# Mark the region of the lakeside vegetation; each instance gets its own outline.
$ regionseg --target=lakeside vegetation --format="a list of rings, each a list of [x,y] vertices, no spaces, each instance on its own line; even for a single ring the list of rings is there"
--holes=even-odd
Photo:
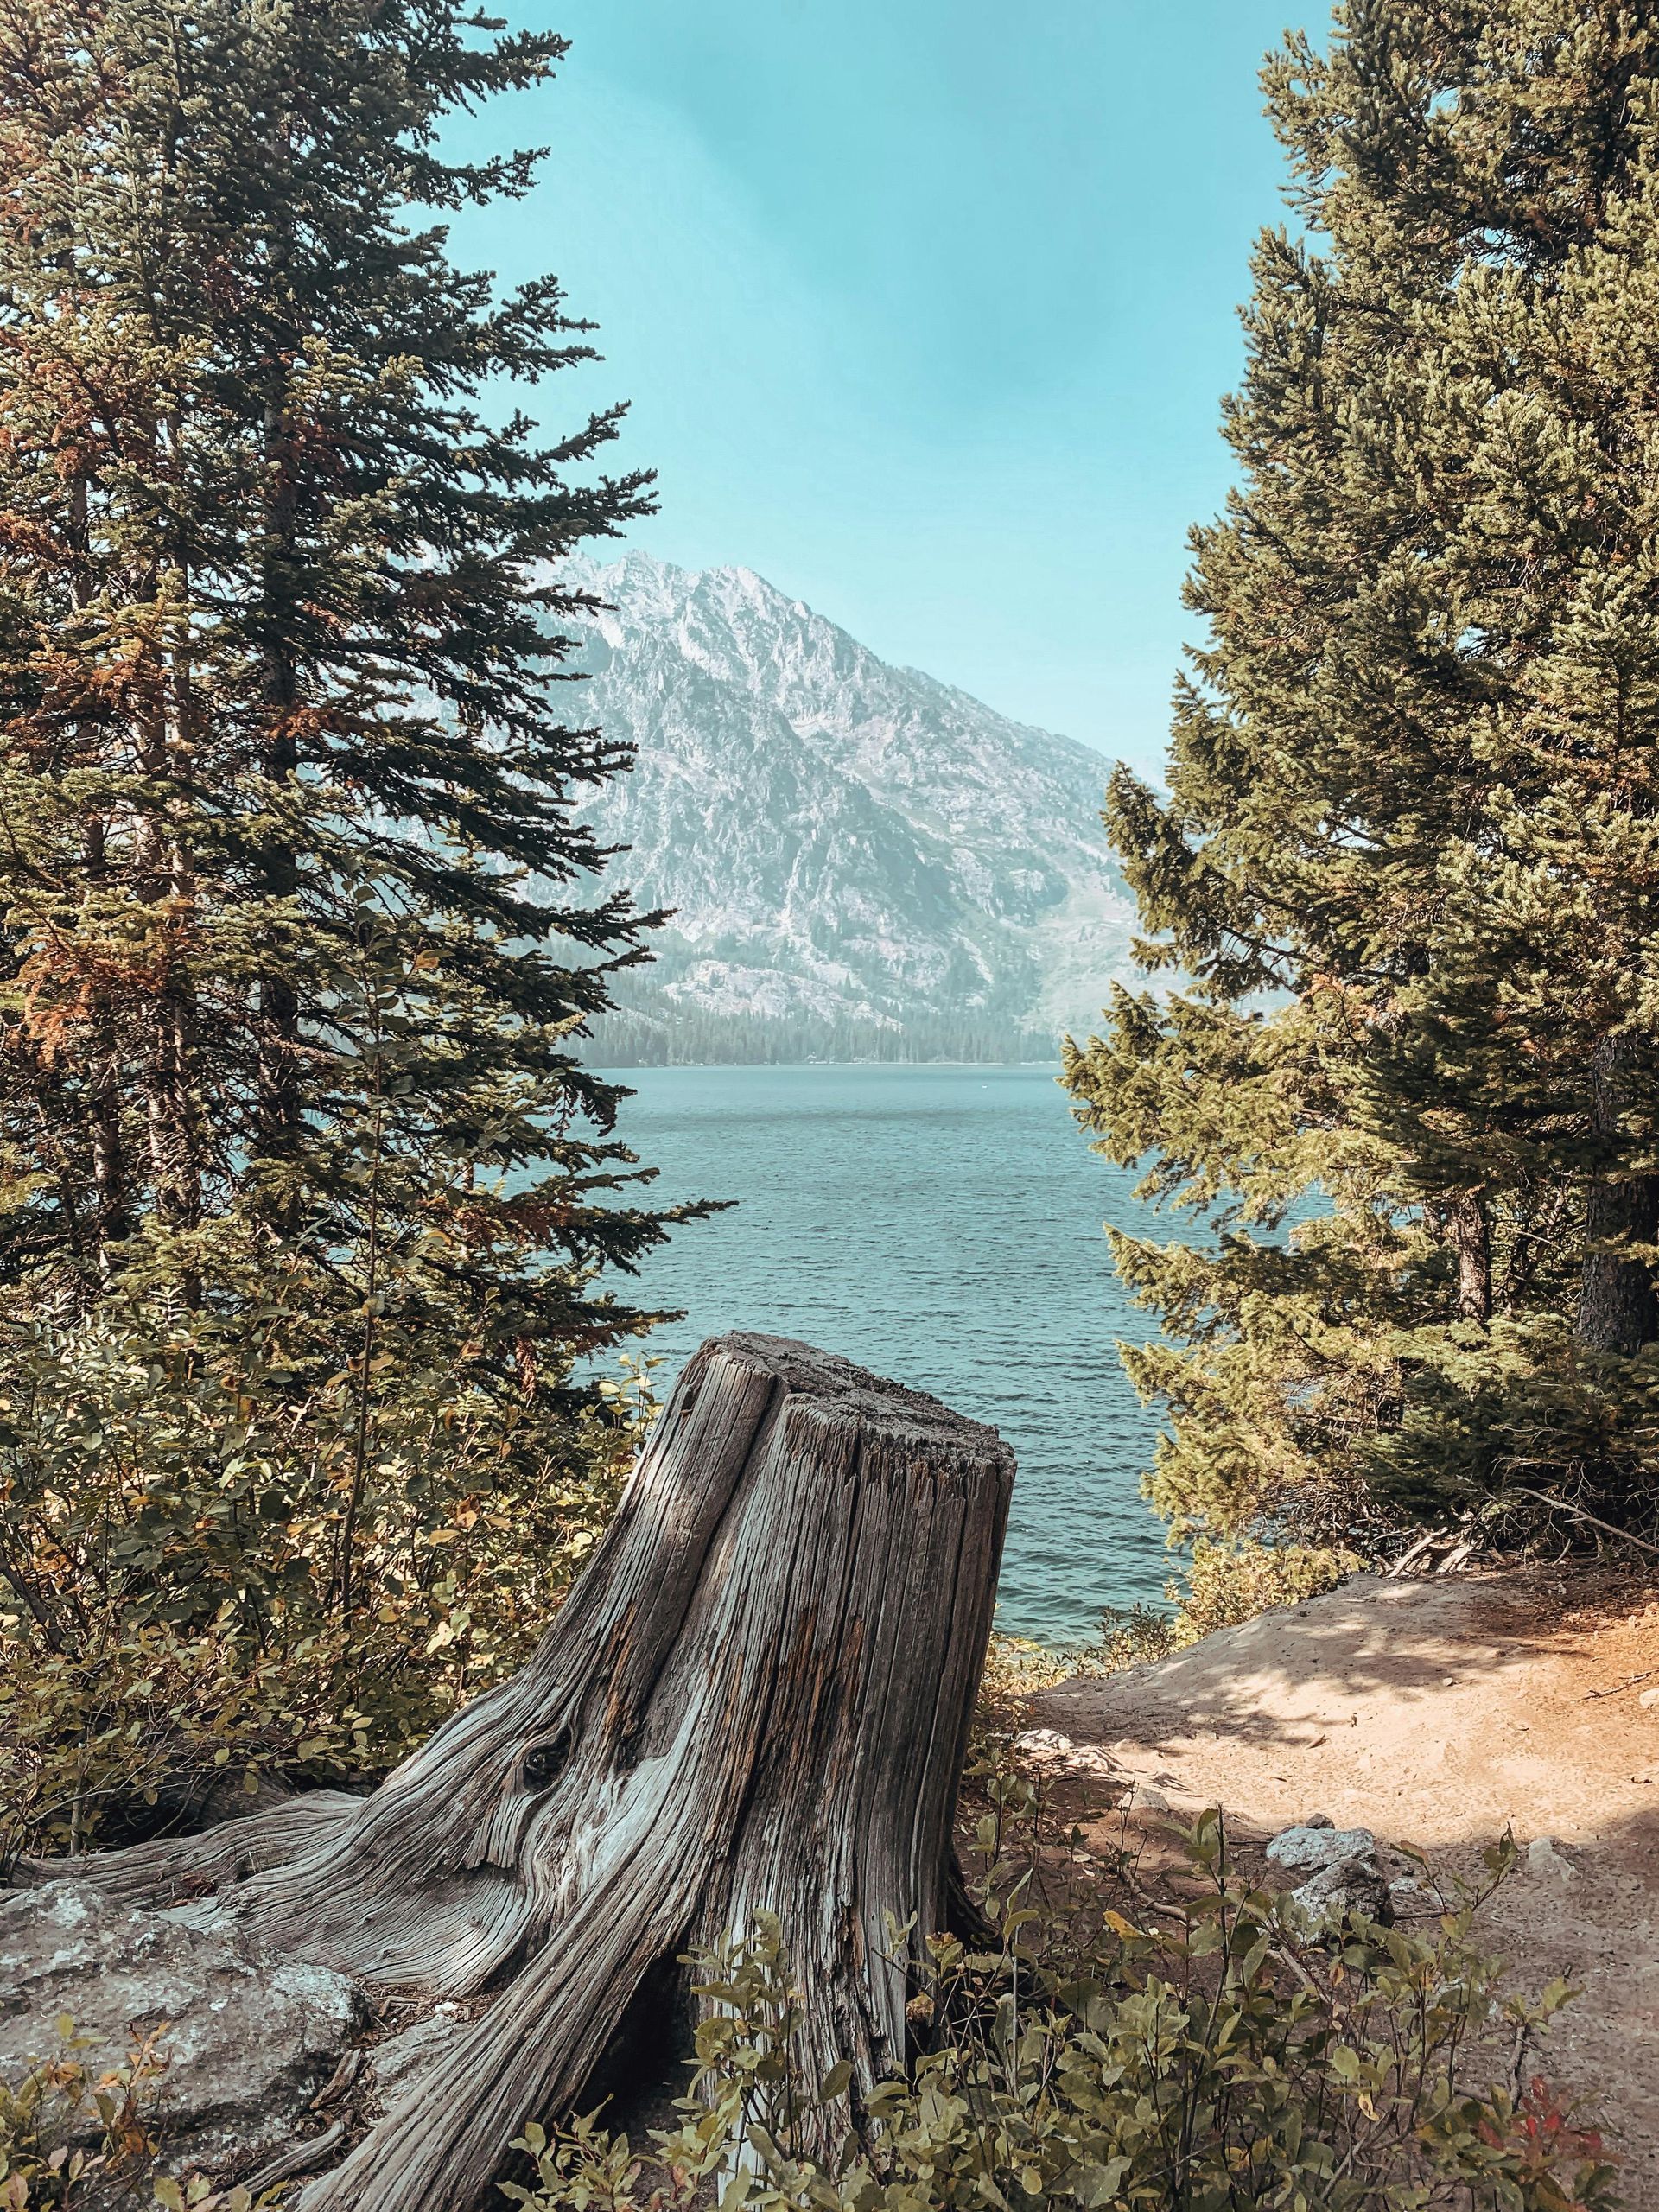
[[[550,77],[564,44],[432,1],[0,0],[0,1863],[130,1841],[222,1816],[228,1794],[378,1779],[442,1720],[519,1669],[609,1518],[652,1412],[639,1377],[603,1392],[581,1365],[649,1332],[649,1254],[671,1225],[619,1128],[613,982],[648,958],[651,935],[572,804],[629,764],[569,693],[562,558],[649,511],[648,480],[603,471],[614,413],[543,433],[499,399],[590,355],[551,277],[506,292],[450,261],[442,219],[528,188],[533,156],[449,156],[446,122]],[[1171,1419],[1150,1495],[1195,1560],[1191,1621],[1214,1626],[1446,1522],[1490,1545],[1659,1534],[1659,24],[1607,0],[1351,0],[1328,52],[1294,38],[1266,77],[1304,228],[1259,245],[1245,385],[1225,416],[1242,480],[1225,519],[1197,533],[1191,602],[1210,632],[1179,696],[1169,799],[1119,772],[1109,816],[1169,995],[1116,992],[1102,1035],[1069,1047],[1065,1074],[1087,1131],[1160,1203],[1225,1222],[1218,1249],[1116,1236],[1116,1262],[1165,1331],[1125,1362]],[[1599,2145],[1545,2099],[1474,2090],[1465,2066],[1491,1990],[1455,1913],[1439,1939],[1349,1927],[1317,1954],[1279,1908],[1229,1880],[1213,1829],[1193,1839],[1209,1901],[1154,1933],[1110,1910],[1084,1942],[1026,1904],[1056,1840],[1007,1852],[993,1781],[975,1948],[942,1938],[908,2011],[916,2053],[824,2146],[834,2069],[796,2138],[787,1929],[704,1955],[706,2125],[674,2188],[758,2145],[755,2202],[870,2208],[1025,2203],[1498,2207],[1555,2212],[1611,2202]],[[587,2135],[521,2138],[544,2205],[632,2202],[630,2156]],[[70,2200],[19,2130],[10,2144],[16,2206]],[[512,1770],[550,1788],[570,1732]],[[931,1040],[959,1059],[991,1043],[968,1020]]]
[[[651,1066],[786,1065],[816,1062],[840,1064],[1010,1065],[1056,1061],[1058,1039],[1050,1033],[964,1015],[959,1021],[913,1014],[903,1022],[722,1013],[690,1001],[676,1001],[629,981],[626,1006],[613,1007],[593,1019],[588,1052],[594,1065],[610,1069]]]
[[[582,1067],[579,1035],[645,930],[569,799],[626,760],[563,708],[560,556],[647,511],[645,480],[601,473],[614,415],[545,435],[482,390],[550,378],[588,352],[550,277],[504,293],[448,257],[442,215],[526,189],[530,156],[448,159],[438,133],[460,109],[547,79],[565,48],[551,33],[484,33],[443,4],[283,10],[154,0],[23,2],[0,18],[6,188],[0,207],[0,879],[8,944],[0,1049],[0,1544],[8,1847],[86,1845],[194,1797],[200,1765],[305,1778],[384,1767],[448,1709],[518,1663],[614,1498],[627,1441],[572,1363],[632,1339],[649,1319],[598,1279],[636,1262],[664,1231],[613,1127],[618,1090]]]
[[[1256,251],[1244,379],[1224,418],[1240,478],[1224,518],[1195,531],[1188,603],[1207,630],[1179,688],[1168,801],[1119,768],[1109,815],[1147,931],[1147,959],[1192,979],[1165,1000],[1117,989],[1101,1036],[1071,1049],[1067,1080],[1107,1155],[1147,1166],[1146,1197],[1228,1225],[1218,1251],[1117,1235],[1116,1265],[1163,1325],[1162,1342],[1125,1354],[1136,1382],[1171,1417],[1151,1493],[1177,1531],[1236,1541],[1267,1524],[1300,1541],[1357,1544],[1393,1524],[1465,1522],[1478,1541],[1594,1541],[1597,1522],[1651,1537],[1659,1523],[1659,518],[1652,391],[1659,344],[1659,35],[1643,10],[1512,0],[1497,7],[1387,5],[1341,10],[1329,50],[1296,35],[1264,76],[1299,227],[1264,233]],[[1313,1195],[1321,1204],[1285,1241],[1268,1234]]]

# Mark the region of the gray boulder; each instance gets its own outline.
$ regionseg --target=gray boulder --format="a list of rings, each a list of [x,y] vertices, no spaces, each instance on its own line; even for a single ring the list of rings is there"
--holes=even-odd
[[[1369,1829],[1338,1829],[1321,1815],[1312,1820],[1280,1832],[1265,1847],[1268,1862],[1304,1878],[1291,1891],[1293,1900],[1315,1923],[1331,1927],[1354,1915],[1388,1926],[1395,1918],[1389,1881],[1379,1858],[1375,1836]]]
[[[134,2040],[168,2023],[159,2050],[167,2069],[143,2095],[140,2109],[168,2170],[199,2169],[218,2178],[243,2173],[319,2128],[308,2108],[366,2021],[366,2006],[356,1985],[334,1971],[296,1961],[264,1958],[242,1948],[230,1933],[190,1926],[175,1913],[133,1910],[64,1879],[0,1897],[0,2078],[15,2079],[34,2061],[60,2050],[56,2023],[65,2014],[94,2043],[81,2055],[89,2069],[100,2070],[124,2063]]]

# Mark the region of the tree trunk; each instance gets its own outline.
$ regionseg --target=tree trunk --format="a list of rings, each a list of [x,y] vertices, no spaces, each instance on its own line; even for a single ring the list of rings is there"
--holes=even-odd
[[[1491,1321],[1492,1299],[1491,1226],[1484,1194],[1477,1191],[1457,1192],[1446,1205],[1442,1212],[1443,1233],[1457,1261],[1459,1316],[1485,1325]]]
[[[1653,1266],[1648,1260],[1630,1255],[1629,1247],[1659,1243],[1659,1174],[1640,1173],[1616,1177],[1604,1173],[1591,1179],[1586,1195],[1586,1243],[1577,1332],[1580,1342],[1593,1351],[1630,1357],[1659,1336],[1659,1305],[1656,1301]],[[1604,1039],[1596,1050],[1592,1071],[1592,1113],[1594,1133],[1611,1144],[1629,1141],[1624,1120],[1634,1091],[1631,1042],[1625,1039]]]
[[[263,689],[266,722],[262,773],[274,788],[279,810],[292,804],[289,785],[300,766],[293,721],[300,690],[291,639],[295,625],[293,563],[296,523],[289,363],[281,358],[274,365],[264,424],[268,499],[261,593],[268,641],[264,651]],[[256,1120],[260,1149],[266,1157],[289,1161],[301,1123],[299,1096],[299,1001],[290,970],[289,919],[276,924],[273,917],[269,925],[272,964],[259,980]],[[274,905],[287,906],[297,894],[300,874],[289,830],[268,837],[262,854],[264,893]],[[284,1185],[270,1209],[279,1226],[290,1233],[298,1220],[298,1193]]]
[[[782,1920],[807,2016],[805,2067],[816,2077],[844,2056],[864,2089],[906,2056],[908,1975],[891,1930],[909,1924],[912,1955],[945,1922],[955,1792],[989,1626],[1014,1461],[995,1433],[839,1359],[783,1339],[741,1333],[706,1343],[676,1385],[604,1541],[529,1665],[454,1716],[368,1800],[322,1796],[194,1838],[91,1860],[87,1875],[121,1895],[155,1903],[218,1889],[193,1915],[232,1915],[256,1940],[391,1988],[452,1998],[500,1991],[462,2041],[443,2082],[420,2086],[301,2200],[305,2212],[468,2212],[495,2201],[491,2179],[521,2127],[575,2107],[653,1971],[770,1911]]]

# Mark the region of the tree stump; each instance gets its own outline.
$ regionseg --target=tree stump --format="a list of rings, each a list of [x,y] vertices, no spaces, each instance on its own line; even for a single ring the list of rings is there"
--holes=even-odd
[[[139,1847],[87,1863],[101,1886],[150,1903],[216,1888],[192,1915],[232,1916],[256,1941],[345,1971],[375,1986],[456,1999],[497,1992],[438,2081],[426,2080],[301,2198],[306,2212],[472,2212],[487,2202],[507,2145],[526,2123],[576,2109],[632,2017],[653,2005],[678,1954],[778,1915],[806,2002],[805,2066],[817,2076],[843,2056],[865,2089],[906,2056],[906,1966],[890,1955],[889,1926],[913,1923],[916,1944],[945,1924],[955,1793],[988,1633],[1013,1471],[1012,1453],[994,1433],[923,1396],[796,1342],[741,1332],[705,1343],[676,1385],[602,1542],[529,1664],[512,1680],[459,1712],[366,1800],[321,1795],[181,1842]]]

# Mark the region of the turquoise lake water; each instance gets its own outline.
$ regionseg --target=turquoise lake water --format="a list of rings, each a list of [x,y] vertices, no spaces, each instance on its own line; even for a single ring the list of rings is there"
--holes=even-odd
[[[1161,1529],[1138,1493],[1157,1429],[1121,1370],[1114,1342],[1151,1335],[1151,1319],[1131,1307],[1111,1268],[1103,1222],[1145,1232],[1156,1219],[1130,1195],[1135,1178],[1091,1154],[1051,1070],[875,1066],[628,1070],[616,1077],[638,1094],[624,1104],[620,1133],[660,1175],[653,1197],[738,1199],[736,1210],[679,1230],[623,1294],[687,1310],[647,1344],[670,1360],[656,1375],[659,1391],[704,1337],[738,1326],[803,1338],[918,1388],[998,1428],[1020,1463],[998,1604],[1002,1630],[1064,1645],[1092,1635],[1103,1606],[1159,1597],[1168,1567]]]

